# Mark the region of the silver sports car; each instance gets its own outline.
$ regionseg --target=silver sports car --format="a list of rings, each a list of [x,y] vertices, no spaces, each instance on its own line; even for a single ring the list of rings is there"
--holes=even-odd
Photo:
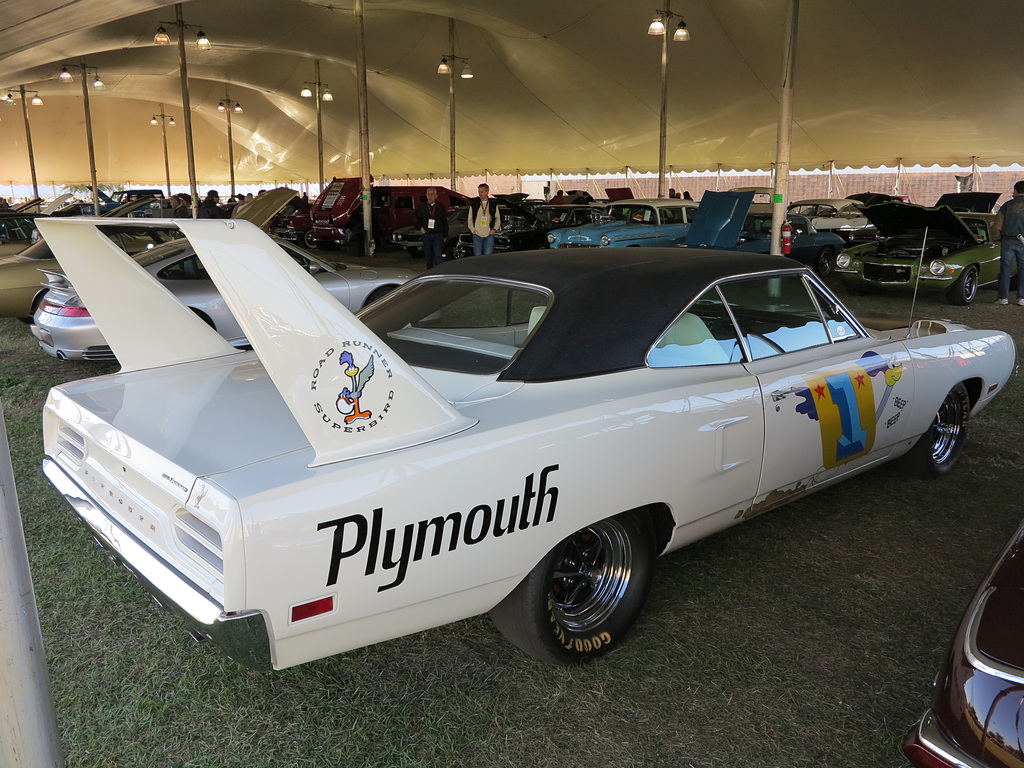
[[[237,322],[187,240],[180,239],[135,255],[133,259],[233,345],[240,347],[247,345],[247,340]],[[32,331],[44,351],[58,359],[112,361],[115,357],[88,310],[82,303],[75,289],[61,271],[42,270],[47,276],[49,289],[33,316]],[[299,247],[283,241],[276,241],[287,253],[348,309],[356,311],[372,303],[413,277],[415,273],[395,268],[371,268],[340,263],[327,264]]]

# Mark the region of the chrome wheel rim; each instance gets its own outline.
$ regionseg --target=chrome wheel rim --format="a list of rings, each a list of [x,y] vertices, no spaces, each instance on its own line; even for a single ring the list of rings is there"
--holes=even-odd
[[[555,617],[562,627],[575,631],[585,631],[607,619],[620,604],[627,590],[632,572],[633,554],[632,545],[624,527],[614,520],[606,520],[593,526],[581,529],[566,540],[555,565],[551,587],[552,609]]]
[[[950,458],[960,440],[965,419],[965,408],[962,399],[951,392],[943,402],[936,416],[932,429],[932,457],[935,463],[940,465]]]
[[[968,303],[973,300],[977,292],[978,287],[977,274],[972,270],[965,276],[963,294],[964,298]]]

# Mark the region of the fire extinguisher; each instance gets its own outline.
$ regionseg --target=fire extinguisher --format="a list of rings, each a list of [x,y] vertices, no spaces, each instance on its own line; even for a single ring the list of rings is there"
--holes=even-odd
[[[781,231],[782,244],[781,245],[781,251],[782,255],[790,255],[792,248],[792,227],[789,221],[785,221],[782,226]]]

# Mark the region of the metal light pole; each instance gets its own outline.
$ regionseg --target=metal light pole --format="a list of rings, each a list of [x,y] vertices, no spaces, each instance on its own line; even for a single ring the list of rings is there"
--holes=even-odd
[[[25,128],[26,140],[34,197],[39,197],[33,148],[30,125],[27,106],[26,92],[25,85],[20,85],[20,92]]]
[[[456,101],[455,86],[456,70],[461,64],[462,68],[461,78],[471,79],[473,74],[468,65],[468,58],[456,55],[455,26],[454,19],[449,17],[448,21],[449,41],[449,52],[442,56],[441,63],[438,68],[438,74],[444,74],[448,75],[449,95],[449,114],[450,136],[449,144],[450,152],[450,184],[452,189],[457,191],[456,148]]]
[[[184,36],[186,25],[183,19],[181,3],[177,3],[175,7],[176,15],[175,23],[178,28],[178,42],[179,66],[182,94],[182,103],[186,145],[187,165],[190,185],[192,217],[198,219],[198,206],[199,202],[197,189],[190,104]]]
[[[329,88],[330,87],[320,81],[320,64],[319,59],[315,59],[315,82],[306,81],[305,86],[299,94],[304,98],[315,98],[316,102],[317,133],[318,151],[318,179],[320,191],[322,191],[324,186],[323,138],[322,115],[322,101],[334,101]],[[308,86],[315,87],[311,90]]]
[[[155,124],[158,119],[161,127],[164,159],[165,171],[166,187],[168,198],[171,194],[171,187],[166,127],[168,118],[172,126],[176,125],[174,117],[164,114],[164,105],[159,103],[160,113],[151,118],[151,124]]]
[[[794,76],[799,10],[799,0],[790,0],[790,21],[787,31],[785,44],[783,76],[780,101],[780,114],[778,128],[776,172],[772,211],[772,225],[771,254],[781,254],[782,226],[786,219],[786,204],[788,196],[788,185],[791,149]]]
[[[218,110],[225,112],[227,123],[227,136],[230,177],[230,194],[233,198],[235,194],[235,174],[233,152],[232,119],[232,112],[241,114],[243,110],[240,103],[232,100],[228,96],[228,92],[226,87],[226,97],[218,104]]]
[[[648,35],[662,35],[659,147],[658,197],[667,197],[667,184],[665,171],[667,156],[667,80],[669,27],[672,20],[676,18],[680,19],[678,26],[672,34],[673,41],[684,42],[689,40],[690,36],[685,23],[680,15],[672,12],[670,5],[671,0],[667,0],[665,9],[656,11],[656,16],[648,30]]]
[[[90,99],[88,83],[88,72],[90,68],[86,64],[83,57],[78,65],[69,65],[73,69],[78,69],[81,73],[87,144],[94,215],[100,216],[100,207],[91,115]],[[70,82],[73,78],[69,70],[69,66],[64,65],[57,77],[63,82]],[[94,87],[102,90],[104,87],[97,71]]]

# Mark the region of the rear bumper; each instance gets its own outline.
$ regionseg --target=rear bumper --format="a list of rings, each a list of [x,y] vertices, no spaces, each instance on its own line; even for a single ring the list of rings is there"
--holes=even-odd
[[[44,474],[71,505],[109,557],[133,573],[158,603],[180,617],[194,635],[210,640],[232,659],[252,669],[269,670],[273,668],[271,647],[265,616],[259,611],[227,613],[203,591],[166,561],[140,542],[138,538],[104,511],[99,503],[53,460],[44,458],[42,467]]]
[[[942,732],[932,711],[928,710],[907,735],[903,743],[903,752],[914,766],[933,765],[936,757],[943,764],[947,764],[953,768],[988,768],[983,764],[964,752]],[[919,753],[923,751],[932,756],[932,761],[928,763],[921,762]]]

